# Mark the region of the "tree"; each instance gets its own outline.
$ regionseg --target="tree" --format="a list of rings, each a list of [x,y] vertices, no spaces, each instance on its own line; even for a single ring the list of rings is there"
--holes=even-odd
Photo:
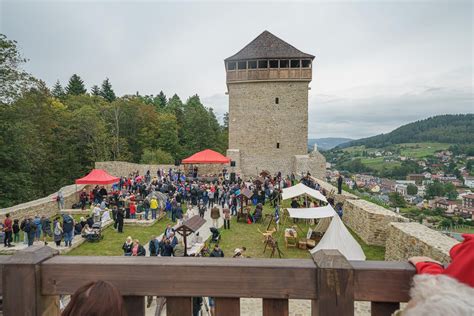
[[[28,73],[21,68],[22,64],[26,63],[27,59],[23,58],[18,50],[16,41],[7,39],[6,35],[0,34],[0,104],[7,104],[12,102],[20,96],[22,92],[36,85],[36,80]]]
[[[96,85],[93,85],[91,88],[91,95],[96,96],[100,96],[101,94],[100,88]]]
[[[158,106],[162,109],[166,107],[167,103],[167,98],[163,91],[159,91],[161,92],[156,96],[154,104]]]
[[[452,183],[448,182],[450,183],[446,183],[444,187],[444,191],[446,196],[449,200],[456,200],[457,196],[458,198],[458,193],[455,186]]]
[[[433,183],[429,184],[428,185],[426,188],[426,196],[429,198],[444,196],[444,187],[442,183],[438,181],[434,181]]]
[[[51,93],[54,97],[58,99],[62,99],[65,95],[64,89],[62,87],[59,81],[60,80],[57,80],[51,91]]]
[[[406,207],[406,202],[404,198],[397,192],[393,192],[389,193],[389,200],[393,207]]]
[[[116,98],[116,96],[112,88],[112,86],[108,78],[107,78],[103,81],[102,86],[100,92],[100,94],[103,98],[109,102],[113,102]]]
[[[70,79],[66,88],[66,93],[69,95],[78,95],[85,94],[87,91],[84,85],[83,81],[77,74],[73,74]]]
[[[170,164],[174,163],[173,157],[168,153],[160,149],[145,149],[141,158],[140,162],[143,164]]]
[[[418,193],[418,189],[416,185],[412,184],[408,184],[407,189],[407,193],[410,195],[416,195]]]

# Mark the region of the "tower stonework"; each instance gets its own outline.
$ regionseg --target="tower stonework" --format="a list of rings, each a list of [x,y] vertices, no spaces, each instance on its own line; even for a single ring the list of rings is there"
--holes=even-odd
[[[225,60],[229,101],[229,149],[226,155],[235,162],[234,170],[246,177],[258,175],[263,169],[273,173],[281,171],[283,175],[311,172],[314,176],[322,176],[325,170],[325,161],[321,154],[315,152],[308,154],[307,140],[308,136],[308,86],[312,77],[312,63],[314,56],[302,52],[267,31],[266,30],[236,54]]]

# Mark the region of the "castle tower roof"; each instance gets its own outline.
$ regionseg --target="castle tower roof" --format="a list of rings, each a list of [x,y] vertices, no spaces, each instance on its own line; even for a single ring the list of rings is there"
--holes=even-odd
[[[264,31],[237,53],[232,56],[224,60],[226,61],[249,60],[251,59],[292,58],[307,58],[314,59],[315,56],[303,52],[279,38],[268,31]]]

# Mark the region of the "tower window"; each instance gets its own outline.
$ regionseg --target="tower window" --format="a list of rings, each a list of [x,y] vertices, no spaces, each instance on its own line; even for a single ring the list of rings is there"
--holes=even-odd
[[[309,60],[302,60],[302,67],[305,68],[310,68],[311,64],[311,61]]]
[[[268,68],[268,61],[266,60],[259,60],[258,63],[258,68]]]
[[[228,62],[227,65],[227,69],[230,70],[235,70],[236,68],[236,63],[234,62]]]
[[[245,69],[247,68],[246,61],[242,61],[238,62],[238,69],[241,70],[241,69]]]
[[[269,61],[270,67],[271,68],[278,68],[278,60],[271,60]]]
[[[280,60],[280,68],[288,68],[289,66],[289,60]]]
[[[276,144],[276,148],[279,149],[280,148],[280,144],[278,141]]]
[[[300,66],[300,60],[291,60],[291,68],[299,68]]]
[[[275,99],[275,104],[279,104],[279,99],[277,96]]]
[[[257,67],[257,61],[253,60],[255,61],[248,61],[248,69],[256,69]]]

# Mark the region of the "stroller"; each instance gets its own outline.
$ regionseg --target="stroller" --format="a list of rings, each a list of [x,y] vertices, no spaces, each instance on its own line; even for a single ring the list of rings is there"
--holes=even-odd
[[[89,242],[98,242],[103,239],[103,235],[101,233],[101,222],[97,222],[92,225],[92,232],[85,234],[84,238]]]
[[[220,239],[221,236],[219,231],[218,229],[214,227],[210,227],[210,230],[212,234],[210,243],[218,243]]]

